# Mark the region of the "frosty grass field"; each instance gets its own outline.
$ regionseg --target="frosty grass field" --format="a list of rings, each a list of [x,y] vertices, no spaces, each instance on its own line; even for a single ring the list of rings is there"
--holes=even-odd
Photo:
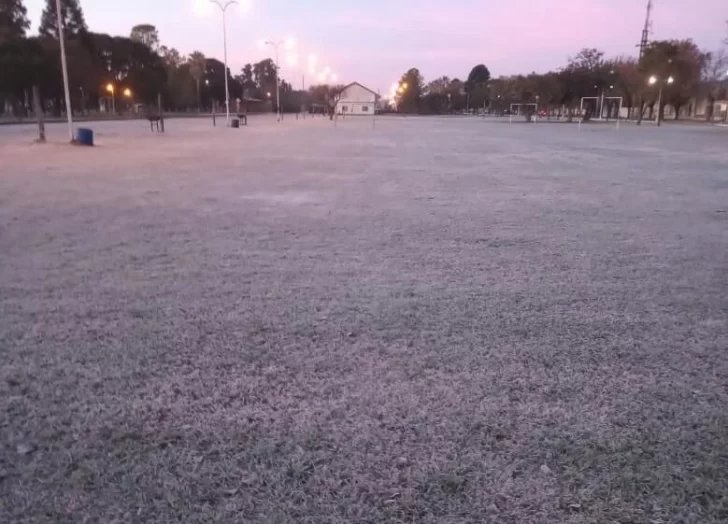
[[[520,124],[459,118],[380,118],[333,122],[257,117],[245,129],[212,128],[210,120],[168,120],[166,135],[151,134],[145,122],[92,123],[99,146],[91,149],[63,145],[65,126],[49,126],[51,145],[32,145],[33,126],[0,126],[0,520],[9,523],[468,523],[707,524],[728,522],[728,129],[684,125],[642,126]]]

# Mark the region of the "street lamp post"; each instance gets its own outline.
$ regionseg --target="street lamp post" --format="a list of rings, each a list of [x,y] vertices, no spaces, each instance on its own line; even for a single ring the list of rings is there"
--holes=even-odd
[[[674,82],[674,78],[670,75],[666,80],[662,81],[657,77],[653,75],[649,78],[648,85],[654,85],[659,83],[658,99],[657,104],[657,115],[656,122],[657,126],[661,126],[661,110],[662,96],[663,88],[664,84],[671,84]]]
[[[280,87],[279,86],[279,46],[285,42],[283,41],[266,41],[265,44],[274,47],[275,51],[275,72],[276,94],[276,105],[277,121],[280,122],[281,120]]]
[[[128,88],[128,87],[124,89],[122,93],[124,97],[128,99],[130,104],[131,104],[130,110],[134,113],[134,108],[133,97],[132,99],[133,94],[130,88]]]
[[[72,109],[70,97],[70,93],[65,46],[63,30],[63,18],[61,4],[61,0],[56,0],[58,34],[60,47],[62,71],[64,86],[66,109],[70,142],[74,140],[72,113]]]
[[[114,91],[115,91],[114,87],[112,83],[108,83],[106,87],[106,90],[110,93],[112,101],[112,114],[116,115],[115,98]]]
[[[224,76],[225,94],[226,116],[226,125],[229,126],[230,115],[229,102],[228,70],[227,61],[226,27],[226,11],[228,7],[234,4],[238,4],[237,0],[229,0],[224,4],[217,0],[209,0],[219,7],[222,13],[223,29],[224,59]]]

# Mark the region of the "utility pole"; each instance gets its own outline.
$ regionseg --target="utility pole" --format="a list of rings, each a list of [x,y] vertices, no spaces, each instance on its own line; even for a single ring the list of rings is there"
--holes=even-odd
[[[275,48],[275,73],[276,93],[277,121],[280,122],[281,120],[281,106],[280,101],[279,68],[279,45],[287,43],[284,41],[265,41],[264,44],[269,45]]]
[[[653,7],[653,0],[648,0],[646,10],[646,15],[639,48],[638,71],[642,73],[643,59],[649,43],[649,36],[652,25],[651,18]],[[643,112],[643,102],[641,94],[638,101],[638,116],[636,124],[640,125],[642,120]]]
[[[60,48],[63,83],[64,87],[66,110],[67,116],[69,137],[71,142],[73,142],[74,138],[72,111],[69,84],[66,55],[65,49],[63,15],[61,4],[61,0],[56,0],[57,21],[58,29],[58,35]]]
[[[229,0],[224,4],[219,0],[209,0],[218,6],[222,12],[224,56],[224,78],[225,94],[226,116],[226,125],[230,127],[230,112],[229,95],[228,76],[227,53],[226,28],[226,12],[227,8],[234,4],[238,4],[237,0]]]

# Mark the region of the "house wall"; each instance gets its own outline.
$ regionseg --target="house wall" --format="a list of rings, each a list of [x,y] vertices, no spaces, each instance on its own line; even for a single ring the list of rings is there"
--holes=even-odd
[[[345,115],[374,115],[376,104],[376,95],[364,88],[358,85],[352,85],[343,92],[336,108],[338,114]]]

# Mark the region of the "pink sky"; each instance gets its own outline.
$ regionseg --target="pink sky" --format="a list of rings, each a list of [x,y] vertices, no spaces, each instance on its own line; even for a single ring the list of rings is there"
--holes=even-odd
[[[646,0],[531,0],[517,3],[489,0],[299,0],[248,0],[252,7],[244,14],[233,6],[228,17],[229,64],[235,74],[247,62],[258,60],[270,54],[257,48],[257,40],[295,36],[302,56],[314,52],[343,82],[357,80],[383,93],[408,68],[417,66],[428,81],[438,76],[466,77],[472,65],[485,62],[494,76],[535,71],[540,72],[559,67],[582,47],[598,47],[610,55],[635,55],[643,23]],[[192,4],[206,0],[126,0],[120,3],[101,0],[80,0],[89,26],[94,31],[126,35],[135,23],[150,23],[157,26],[163,44],[177,48],[183,53],[200,50],[207,55],[223,59],[219,12],[200,13]],[[728,35],[728,0],[656,0],[652,38],[692,38],[707,50],[717,49]],[[45,0],[25,0],[35,26]],[[284,66],[283,76],[300,83],[301,71]]]

